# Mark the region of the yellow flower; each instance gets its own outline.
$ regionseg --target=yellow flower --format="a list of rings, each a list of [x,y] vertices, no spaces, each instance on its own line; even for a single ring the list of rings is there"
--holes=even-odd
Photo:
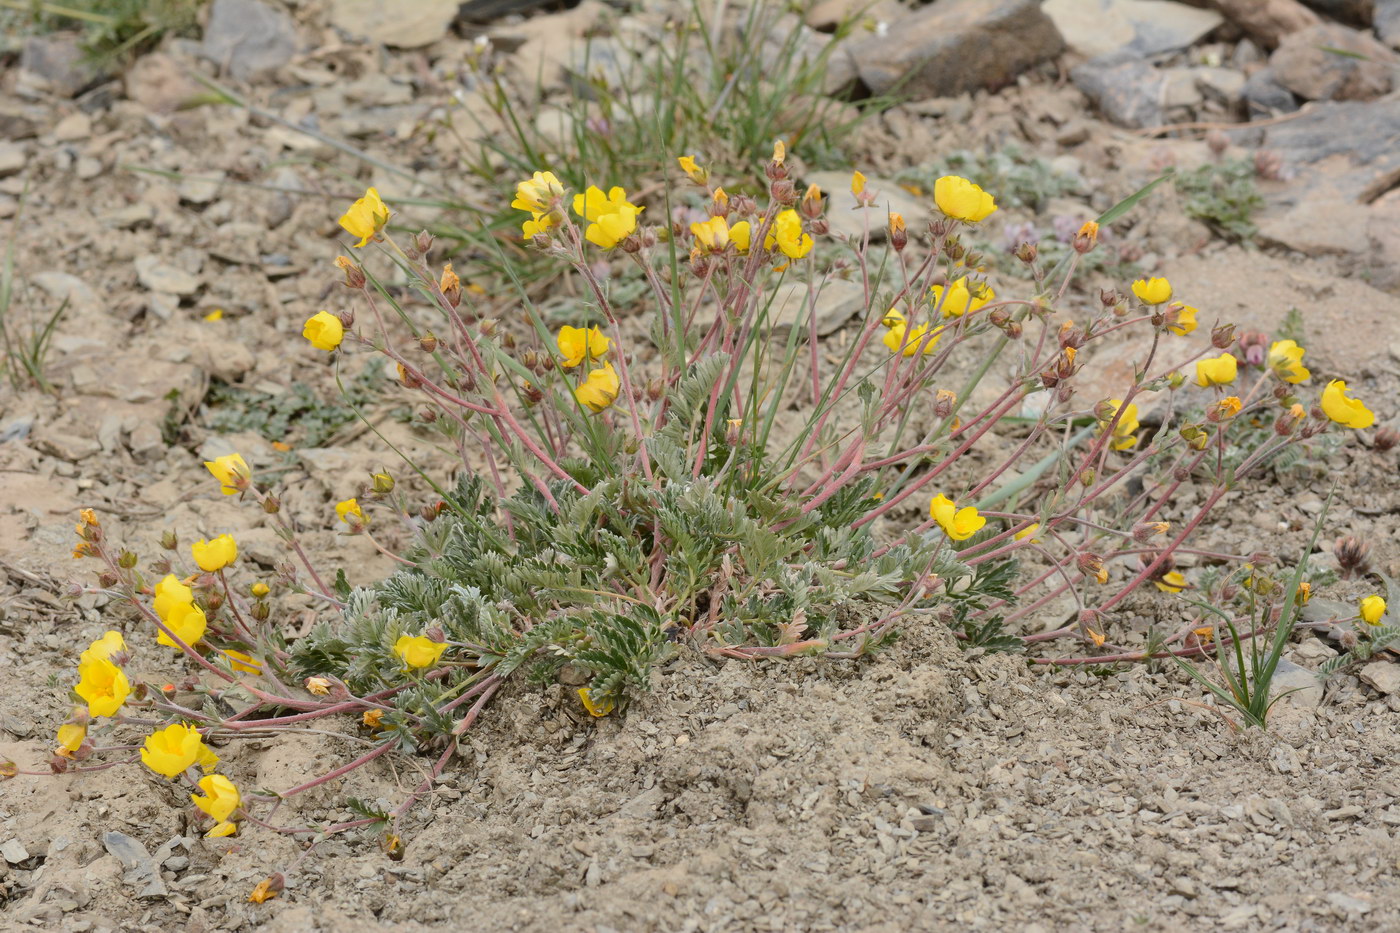
[[[939,285],[932,286],[930,290],[935,307],[940,305],[943,318],[960,317],[967,313],[978,311],[996,296],[994,290],[983,282],[970,287],[965,276],[954,281],[946,287]]]
[[[1299,585],[1297,593],[1297,601],[1299,605],[1306,605],[1311,598],[1312,586],[1309,581],[1302,581]]]
[[[603,411],[616,400],[620,387],[619,379],[612,365],[608,363],[602,367],[591,371],[584,382],[575,388],[575,395],[578,402],[596,413]]]
[[[536,171],[531,178],[518,183],[515,197],[510,206],[537,215],[549,214],[553,209],[554,202],[564,195],[564,187],[552,172],[542,172]]]
[[[1387,608],[1386,600],[1377,595],[1371,595],[1361,600],[1359,606],[1360,618],[1369,625],[1375,626],[1380,625]]]
[[[906,233],[906,221],[900,213],[894,212],[890,212],[888,223],[891,237],[896,238]]]
[[[122,706],[130,692],[130,683],[124,672],[112,662],[104,658],[92,658],[79,663],[79,681],[74,691],[87,703],[89,714],[94,717],[112,716]]]
[[[576,367],[586,359],[597,359],[603,356],[609,351],[610,341],[598,327],[584,328],[576,328],[566,325],[561,328],[557,337],[557,346],[564,358],[561,364],[566,368]]]
[[[891,328],[906,324],[906,317],[896,308],[890,308],[882,318],[881,324],[887,328]]]
[[[1040,523],[1033,523],[1022,530],[1013,534],[1013,540],[1023,540],[1037,533],[1040,528]]]
[[[852,194],[858,198],[865,190],[866,186],[866,177],[859,171],[854,171],[852,176],[851,187]]]
[[[235,784],[225,776],[217,774],[210,774],[200,779],[198,786],[204,792],[203,796],[191,794],[191,799],[195,806],[214,819],[217,825],[206,834],[206,838],[214,838],[231,835],[237,830],[230,818],[241,804],[241,796]]]
[[[58,727],[56,736],[60,754],[67,753],[64,757],[69,757],[80,748],[86,738],[86,726],[73,723],[66,723]]]
[[[398,638],[393,648],[394,653],[400,657],[408,667],[417,669],[435,666],[447,647],[445,643],[433,641],[423,636],[411,636],[403,635]]]
[[[1163,592],[1172,593],[1179,593],[1190,585],[1184,575],[1176,571],[1172,571],[1165,574],[1159,579],[1153,581],[1155,586]]]
[[[751,244],[751,224],[747,221],[741,221],[729,227],[729,241],[734,244],[739,254],[747,254]]]
[[[1346,393],[1346,382],[1339,380],[1332,380],[1324,389],[1321,396],[1321,406],[1325,414],[1334,422],[1353,429],[1363,429],[1371,426],[1376,418],[1360,399],[1349,398]]]
[[[142,762],[154,771],[172,780],[199,761],[202,751],[207,751],[200,733],[193,727],[183,723],[175,723],[148,736],[140,753]]]
[[[771,250],[775,243],[785,256],[791,259],[798,259],[806,255],[811,249],[813,245],[812,237],[803,232],[800,217],[794,209],[787,209],[777,215],[770,230],[765,237],[764,248]]]
[[[585,237],[588,241],[605,249],[613,248],[636,230],[636,217],[643,209],[628,202],[623,188],[615,186],[605,193],[595,186],[590,186],[585,192],[574,196],[573,203],[574,212],[588,221]]]
[[[252,596],[259,599],[266,597],[270,592],[270,588],[266,583],[259,581],[251,585],[249,589]]]
[[[975,507],[970,506],[958,509],[955,502],[940,494],[933,497],[930,506],[930,515],[944,531],[950,539],[959,541],[968,539],[986,524],[986,518],[979,515]]]
[[[592,699],[590,688],[580,688],[577,692],[582,703],[589,714],[596,718],[605,717],[615,709],[615,703],[610,699],[599,701]]]
[[[362,724],[369,728],[378,730],[384,728],[382,721],[384,712],[382,709],[371,709],[365,711],[362,715]]]
[[[370,186],[362,198],[358,199],[339,220],[339,224],[352,235],[361,238],[355,247],[363,247],[383,229],[392,214],[381,200],[376,188]]]
[[[1218,357],[1201,360],[1196,363],[1197,385],[1204,387],[1232,384],[1235,380],[1237,375],[1237,359],[1227,352]]]
[[[252,473],[240,454],[234,453],[203,462],[205,466],[221,485],[221,490],[224,495],[234,495],[247,488]]]
[[[331,686],[331,681],[326,678],[314,676],[306,679],[304,683],[305,688],[313,695],[324,696],[329,694],[329,690]]]
[[[302,334],[316,349],[331,352],[338,348],[344,338],[344,327],[340,318],[324,310],[316,313],[305,322]]]
[[[786,150],[785,144],[781,139],[776,141],[775,140],[772,157],[772,162],[777,165],[781,165],[785,162]]]
[[[230,565],[237,557],[237,543],[231,535],[225,533],[211,540],[200,540],[191,545],[192,556],[198,566],[206,572],[216,572]]]
[[[677,159],[679,166],[687,175],[692,181],[698,185],[706,185],[708,180],[708,171],[704,168],[698,165],[694,157],[690,156],[682,156]]]
[[[601,215],[597,221],[589,224],[585,233],[585,239],[604,249],[613,249],[636,230],[636,217],[643,209],[627,203],[619,210]]]
[[[203,316],[203,320],[210,322],[216,322],[222,320],[224,314],[224,310],[220,308],[216,308]]]
[[[279,876],[272,876],[260,882],[249,895],[248,901],[257,904],[261,904],[275,897],[284,888]]]
[[[190,587],[182,583],[172,574],[168,574],[154,587],[154,609],[157,615],[163,620],[167,619],[170,611],[174,606],[189,604],[193,599],[193,593]]]
[[[923,354],[928,355],[933,353],[937,344],[941,338],[942,327],[935,329],[931,337],[924,343],[925,336],[929,330],[928,325],[919,325],[909,330],[906,324],[899,323],[890,327],[883,339],[884,344],[894,353],[901,353],[906,357],[913,357],[919,350],[920,344],[923,343]]]
[[[1171,300],[1173,293],[1172,287],[1166,278],[1154,277],[1135,280],[1131,287],[1132,292],[1144,303],[1150,305],[1159,305]]]
[[[1136,445],[1136,433],[1140,426],[1138,416],[1139,410],[1135,404],[1129,404],[1123,410],[1123,401],[1119,399],[1110,399],[1108,405],[1107,418],[1099,422],[1099,432],[1104,431],[1114,416],[1118,415],[1110,445],[1113,450],[1127,450]]]
[[[1184,336],[1189,334],[1197,328],[1196,317],[1199,311],[1194,307],[1182,304],[1174,305],[1175,321],[1167,326],[1167,330],[1175,335]]]
[[[1272,344],[1269,350],[1266,363],[1267,367],[1286,383],[1297,384],[1310,378],[1311,372],[1300,362],[1307,351],[1292,340],[1284,340]]]
[[[730,240],[730,231],[726,219],[722,216],[715,216],[704,222],[693,222],[690,226],[691,231],[695,238],[697,244],[706,251],[714,253],[723,252]]]
[[[84,650],[80,656],[80,664],[92,660],[110,660],[114,654],[125,651],[127,646],[121,633],[114,630],[109,630],[100,638],[92,642],[88,649]]]
[[[1092,220],[1084,222],[1078,232],[1076,238],[1082,238],[1091,246],[1096,243],[1099,235],[1099,224]]]
[[[224,649],[224,653],[228,656],[233,672],[246,672],[256,674],[261,674],[262,668],[259,662],[249,654],[232,649]]]
[[[368,519],[364,514],[356,498],[352,498],[336,503],[335,510],[339,520],[351,525],[358,524],[363,525],[368,524]],[[348,517],[354,515],[358,521],[353,521]]]
[[[444,264],[439,283],[439,290],[445,295],[449,295],[455,291],[459,291],[461,287],[460,277],[454,272],[451,261]]]
[[[994,198],[977,185],[966,179],[958,176],[942,176],[935,182],[934,197],[938,208],[948,217],[970,223],[980,222],[997,209]]]
[[[186,645],[193,646],[203,637],[207,628],[207,619],[202,609],[191,603],[173,604],[168,610],[167,616],[163,620],[167,628]],[[172,638],[163,631],[157,633],[157,643],[180,651],[184,650]]]
[[[533,214],[531,220],[525,221],[522,225],[522,233],[525,240],[532,240],[535,236],[546,235],[553,226],[555,222],[551,214]]]
[[[1236,416],[1242,408],[1242,400],[1237,396],[1229,396],[1216,403],[1215,409],[1221,419],[1227,419]]]

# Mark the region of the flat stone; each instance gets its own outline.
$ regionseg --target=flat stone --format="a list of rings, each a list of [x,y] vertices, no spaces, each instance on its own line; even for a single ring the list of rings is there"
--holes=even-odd
[[[1039,0],[939,0],[890,23],[887,33],[856,40],[849,49],[862,82],[876,95],[896,91],[910,100],[954,95],[1009,85],[1018,74],[1061,53],[1065,42],[1049,17],[1042,11]]]
[[[202,56],[225,68],[238,80],[249,80],[275,71],[288,63],[296,52],[298,43],[295,23],[284,11],[257,0],[213,0],[200,51]],[[421,4],[403,4],[405,9],[411,9]]]
[[[1069,49],[1090,58],[1126,52],[1141,56],[1150,56],[1189,48],[1224,22],[1224,16],[1213,10],[1201,9],[1170,0],[1046,0],[1042,9],[1062,34]]]
[[[123,880],[126,884],[141,885],[137,897],[159,897],[168,893],[159,875],[158,868],[145,846],[139,841],[123,833],[114,831],[103,834],[102,841],[107,851],[120,862],[126,870]]]
[[[1335,24],[1323,23],[1294,33],[1286,37],[1270,58],[1270,67],[1278,83],[1306,100],[1372,100],[1389,92],[1394,84],[1394,73],[1400,62],[1393,52],[1370,35]]]
[[[1235,107],[1242,103],[1247,79],[1243,72],[1233,68],[1203,66],[1193,69],[1198,88],[1207,98],[1231,108]]]
[[[167,262],[156,254],[146,254],[137,258],[134,263],[140,283],[150,291],[172,295],[185,296],[193,295],[200,287],[200,278]]]
[[[28,156],[25,148],[21,143],[10,141],[2,141],[0,145],[0,177],[4,177],[18,173],[28,163]]]
[[[188,176],[179,184],[178,193],[180,200],[191,204],[202,205],[210,203],[217,198],[225,178],[225,174],[220,172]]]
[[[876,195],[876,201],[871,208],[860,208],[850,188],[851,173],[836,171],[807,172],[803,179],[806,184],[816,184],[828,200],[825,216],[833,234],[853,238],[858,242],[863,235],[868,221],[871,241],[883,241],[887,234],[889,212],[899,213],[904,217],[907,229],[913,234],[921,231],[931,218],[931,211],[924,201],[917,199],[893,180],[867,176],[866,190]]]
[[[826,336],[838,330],[856,315],[867,308],[863,287],[858,283],[840,279],[828,279],[818,283],[815,305],[816,330],[819,336]],[[808,319],[809,288],[805,282],[789,282],[778,288],[769,307],[769,318],[773,335],[780,339],[795,325],[805,329],[810,327]]]
[[[1390,661],[1381,660],[1369,662],[1358,671],[1358,678],[1384,695],[1390,695],[1400,692],[1400,665]]]
[[[458,12],[460,0],[414,0],[410,4],[399,0],[331,0],[330,24],[356,38],[363,38],[397,48],[416,48],[428,45],[445,37]]]
[[[1323,685],[1314,672],[1282,657],[1278,662],[1273,679],[1270,684],[1270,693],[1273,698],[1282,697],[1284,702],[1299,708],[1315,708],[1320,705],[1323,694]]]
[[[1138,128],[1161,125],[1165,120],[1162,102],[1164,94],[1165,77],[1149,64],[1139,59],[1133,58],[1121,61],[1103,62],[1098,61],[1088,62],[1071,69],[1071,78],[1076,87],[1092,100],[1106,119],[1120,126]]]
[[[55,141],[60,142],[72,142],[88,138],[91,134],[91,117],[80,110],[63,117],[54,127],[52,131]]]
[[[1296,111],[1301,107],[1297,97],[1275,79],[1272,69],[1265,67],[1257,70],[1248,77],[1242,90],[1242,94],[1251,116],[1256,117],[1267,117]]]
[[[98,312],[102,308],[97,294],[88,284],[76,275],[59,271],[46,271],[31,275],[31,281],[57,302],[67,301],[70,310],[80,313]]]
[[[0,845],[0,857],[10,864],[18,864],[27,860],[31,856],[24,845],[17,839],[11,838]]]

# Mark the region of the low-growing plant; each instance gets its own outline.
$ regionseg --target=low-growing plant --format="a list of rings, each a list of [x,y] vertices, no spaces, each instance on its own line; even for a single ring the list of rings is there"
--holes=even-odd
[[[15,392],[31,385],[47,393],[54,390],[46,376],[47,358],[54,333],[68,307],[68,299],[57,302],[52,311],[38,309],[30,302],[16,303],[16,279],[14,261],[18,240],[16,234],[23,215],[23,199],[21,199],[3,259],[0,263],[0,348],[4,351],[3,371]]]
[[[883,209],[859,172],[850,181],[865,222],[860,237],[832,237],[821,191],[795,189],[782,142],[763,166],[767,198],[728,194],[694,157],[680,156],[666,192],[636,204],[622,187],[573,191],[542,167],[514,189],[525,243],[568,274],[587,298],[575,322],[554,328],[524,288],[515,315],[488,318],[425,233],[401,239],[388,226],[393,212],[373,187],[340,218],[364,259],[337,258],[350,310],[311,315],[302,333],[318,351],[391,360],[422,426],[462,459],[454,479],[409,460],[406,467],[433,493],[425,500],[382,472],[334,508],[349,533],[366,537],[400,565],[389,579],[355,588],[310,561],[273,488],[236,453],[207,463],[223,494],[256,501],[296,556],[271,582],[233,582],[238,545],[230,534],[191,545],[191,566],[168,534],[169,556],[148,562],[108,540],[98,515],[83,511],[75,555],[100,562],[99,588],[139,611],[139,664],[151,665],[149,634],[194,673],[157,680],[136,672],[123,635],[112,630],[82,655],[73,717],[61,727],[53,768],[88,772],[138,760],[131,741],[89,765],[98,732],[145,737],[138,756],[154,772],[192,785],[217,838],[246,824],[316,840],[347,829],[375,828],[394,852],[402,815],[436,782],[492,697],[509,682],[569,681],[592,717],[621,712],[678,650],[753,661],[802,655],[845,662],[942,625],[983,650],[1035,649],[1065,639],[1084,654],[1034,662],[1089,665],[1204,653],[1189,624],[1135,652],[1120,607],[1142,589],[1176,594],[1190,587],[1173,554],[1230,564],[1255,559],[1196,548],[1189,540],[1224,496],[1247,485],[1272,454],[1340,425],[1365,429],[1374,416],[1336,380],[1311,412],[1300,400],[1303,348],[1281,341],[1258,361],[1239,350],[1232,326],[1199,330],[1196,311],[1161,277],[1083,299],[1069,291],[1080,260],[1097,248],[1099,222],[1084,223],[1063,266],[1047,272],[1026,252],[1036,289],[1024,297],[1000,294],[963,237],[997,208],[993,196],[963,177],[942,176],[931,187],[940,218],[918,231]],[[331,715],[356,715],[373,743],[363,754],[291,788],[242,790],[220,768],[213,748],[299,729]],[[359,818],[326,825],[276,822],[280,803],[394,751],[435,756],[422,781],[391,811],[361,805]],[[1134,374],[1113,398],[1077,399],[1087,347],[1121,331],[1142,335]],[[824,339],[823,295],[843,275],[865,296],[849,330]],[[270,603],[272,586],[326,610],[309,634],[290,631]],[[649,291],[645,315],[620,316],[610,286],[619,267],[634,267]],[[1227,467],[1228,436],[1245,417],[1268,419],[1273,437]],[[1064,597],[1076,607],[1070,625],[1022,636],[1017,622]],[[414,542],[400,554],[372,534],[385,520],[410,530]],[[1112,224],[1153,186],[1102,215]],[[263,901],[285,882],[274,875],[251,895]],[[1144,405],[1152,405],[1155,431],[1143,430]],[[1203,398],[1201,420],[1179,417]]]
[[[1256,183],[1256,161],[1241,159],[1225,159],[1206,163],[1195,169],[1178,173],[1174,182],[1183,197],[1183,210],[1189,216],[1205,223],[1218,234],[1230,240],[1250,241],[1258,231],[1252,216],[1264,205]]]

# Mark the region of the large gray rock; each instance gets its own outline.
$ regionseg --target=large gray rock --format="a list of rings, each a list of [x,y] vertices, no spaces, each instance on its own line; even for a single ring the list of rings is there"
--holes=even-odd
[[[20,67],[22,73],[40,79],[51,91],[72,98],[102,78],[102,73],[82,47],[80,38],[71,33],[56,33],[48,35],[32,36],[26,39],[21,52]]]
[[[1393,47],[1400,48],[1400,0],[1377,0],[1374,12],[1374,28],[1380,39]]]
[[[1196,8],[1171,0],[1046,0],[1043,9],[1061,33],[1069,49],[1091,58],[1123,52],[1146,56],[1188,48],[1223,23],[1225,17],[1213,10]]]
[[[249,80],[274,71],[288,63],[297,50],[297,36],[295,24],[285,12],[258,0],[213,0],[200,51],[202,56],[224,67],[238,80]]]
[[[1020,73],[1061,53],[1065,43],[1053,23],[1042,11],[1039,0],[939,0],[889,24],[888,33],[859,40],[852,45],[851,54],[862,82],[876,95],[894,92],[913,99],[948,96],[1007,85]]]
[[[1165,89],[1165,77],[1148,63],[1137,57],[1120,61],[1091,61],[1072,68],[1071,77],[1074,84],[1093,101],[1106,119],[1121,126],[1136,128],[1161,125],[1165,120],[1163,105]]]
[[[1335,24],[1319,24],[1287,36],[1270,58],[1270,67],[1277,82],[1305,100],[1370,100],[1388,93],[1393,85],[1395,72],[1400,60],[1385,46],[1369,35]]]

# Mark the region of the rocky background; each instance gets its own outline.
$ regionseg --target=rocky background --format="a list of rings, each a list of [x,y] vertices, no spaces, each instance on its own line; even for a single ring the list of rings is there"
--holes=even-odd
[[[806,662],[772,670],[688,661],[663,674],[654,694],[622,722],[581,723],[559,688],[506,697],[476,739],[476,754],[405,827],[405,860],[392,863],[369,839],[326,842],[274,902],[255,907],[246,892],[299,850],[281,837],[203,841],[174,792],[132,767],[116,778],[26,778],[0,785],[0,927],[60,930],[487,928],[548,929],[1394,929],[1400,926],[1400,788],[1394,770],[1400,668],[1386,657],[1321,689],[1308,670],[1337,651],[1311,636],[1289,652],[1294,687],[1275,733],[1238,736],[1193,700],[1200,693],[1173,670],[1043,672],[1008,658],[967,656],[935,633],[857,670]],[[8,333],[25,337],[56,321],[38,377],[0,385],[0,757],[42,768],[79,649],[106,628],[133,624],[97,597],[66,595],[86,569],[69,559],[76,509],[96,507],[110,533],[147,556],[166,527],[184,540],[234,529],[250,570],[270,574],[286,552],[247,510],[211,492],[199,461],[234,450],[283,484],[283,502],[319,559],[368,584],[391,568],[364,540],[337,534],[331,505],[394,458],[337,398],[327,360],[298,337],[304,318],[339,301],[331,260],[346,248],[334,218],[373,183],[410,226],[490,225],[517,173],[489,151],[509,130],[491,101],[502,86],[545,157],[565,158],[580,99],[606,134],[594,87],[622,87],[692,7],[678,0],[572,4],[501,0],[212,0],[134,56],[92,60],[80,35],[0,10],[0,241],[14,259]],[[1345,377],[1394,426],[1400,374],[1400,0],[935,0],[822,0],[798,5],[743,37],[761,58],[794,34],[803,55],[829,54],[820,103],[773,112],[771,136],[807,134],[813,109],[832,121],[871,111],[833,150],[794,144],[802,179],[840,197],[855,165],[916,228],[928,216],[927,177],[954,153],[998,177],[1002,208],[984,234],[997,251],[1037,237],[1045,250],[1168,168],[1205,180],[1203,192],[1167,185],[1109,231],[1084,289],[1165,274],[1212,320],[1268,331],[1299,310],[1315,378]],[[1220,547],[1300,549],[1333,479],[1341,484],[1329,524],[1371,542],[1375,567],[1400,576],[1395,462],[1361,442],[1305,473],[1240,499],[1213,539]],[[431,469],[450,465],[400,418],[409,401],[373,367],[341,374],[379,431]],[[327,739],[244,747],[251,786],[286,787],[344,752]],[[409,762],[370,769],[304,806],[330,819],[346,793],[392,801],[414,774]],[[434,255],[453,260],[489,312],[508,316],[513,297],[465,241],[443,236]],[[837,340],[862,301],[839,281],[823,296],[821,332]],[[1130,364],[1131,345],[1106,346],[1087,394],[1109,395]],[[727,29],[744,30],[737,3],[701,3]],[[291,598],[278,605],[292,626],[309,622],[313,610]]]

